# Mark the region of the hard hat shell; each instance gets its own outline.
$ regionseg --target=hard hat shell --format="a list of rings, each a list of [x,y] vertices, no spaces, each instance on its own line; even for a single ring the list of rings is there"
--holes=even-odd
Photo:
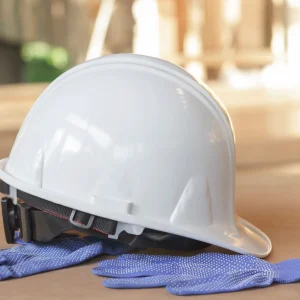
[[[40,96],[28,114],[21,128],[9,157],[0,161],[0,178],[11,186],[30,194],[77,210],[139,227],[163,231],[217,245],[241,253],[264,257],[271,252],[271,242],[263,232],[236,215],[234,201],[235,177],[235,154],[234,135],[230,119],[224,107],[218,99],[203,83],[199,83],[183,69],[160,59],[130,54],[108,56],[86,62],[71,69],[54,81]]]

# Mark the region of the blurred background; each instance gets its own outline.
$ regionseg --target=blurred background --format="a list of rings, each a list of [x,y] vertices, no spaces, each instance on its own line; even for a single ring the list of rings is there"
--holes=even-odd
[[[112,53],[133,52],[163,58],[184,67],[188,71],[198,80],[203,80],[217,93],[228,109],[233,121],[236,133],[237,149],[237,168],[244,168],[278,164],[288,164],[300,161],[300,95],[299,91],[300,43],[300,0],[294,0],[40,0],[0,0],[0,158],[8,155],[19,127],[32,104],[48,83],[72,66],[92,58]]]

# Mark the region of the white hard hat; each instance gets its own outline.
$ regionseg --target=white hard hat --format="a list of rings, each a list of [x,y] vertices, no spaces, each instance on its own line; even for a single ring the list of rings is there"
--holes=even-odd
[[[73,68],[54,81],[40,96],[30,111],[21,128],[9,157],[0,161],[0,177],[3,188],[16,204],[19,198],[44,211],[69,219],[71,223],[84,228],[97,228],[94,218],[98,218],[98,230],[105,232],[112,238],[117,238],[122,231],[138,236],[147,228],[216,245],[241,253],[264,257],[271,252],[271,242],[265,234],[251,224],[236,215],[234,202],[235,184],[235,146],[233,128],[227,112],[215,95],[202,83],[198,83],[194,78],[182,69],[163,60],[132,54],[118,54],[104,57],[86,62]],[[87,224],[74,221],[77,211],[88,214]],[[111,226],[110,220],[114,221],[112,230],[104,230],[102,225]],[[39,204],[43,199],[46,204],[40,208]]]

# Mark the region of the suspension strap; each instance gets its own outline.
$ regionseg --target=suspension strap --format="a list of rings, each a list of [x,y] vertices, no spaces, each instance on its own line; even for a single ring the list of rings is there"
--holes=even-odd
[[[119,222],[112,220],[108,219],[98,216],[96,216],[58,204],[52,202],[29,194],[23,191],[17,190],[17,197],[23,201],[30,206],[47,213],[63,219],[67,220],[74,225],[82,229],[92,229],[100,232],[105,234],[114,235],[116,231],[117,223]],[[0,178],[0,192],[4,194],[9,194],[9,186],[4,182]]]

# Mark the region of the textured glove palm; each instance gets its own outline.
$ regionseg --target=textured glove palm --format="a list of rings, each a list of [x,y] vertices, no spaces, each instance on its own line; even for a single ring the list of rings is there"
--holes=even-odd
[[[98,268],[93,269],[93,274],[111,277],[115,277],[103,281],[104,286],[112,288],[141,288],[160,287],[165,286],[168,292],[178,295],[207,294],[236,291],[254,287],[265,287],[270,285],[274,282],[283,283],[297,282],[300,278],[300,259],[289,260],[276,264],[272,264],[252,256],[244,255],[230,255],[215,253],[205,253],[199,255],[188,257],[145,255],[141,254],[127,254],[119,256],[117,259],[101,261]]]
[[[106,240],[101,240],[96,237],[89,236],[84,238],[76,237],[71,237],[59,238],[47,243],[34,242],[30,243],[26,243],[17,237],[15,241],[21,245],[0,251],[0,281],[11,277],[19,278],[48,271],[58,269],[75,265],[102,254],[115,255],[126,252],[126,247],[114,241]]]

